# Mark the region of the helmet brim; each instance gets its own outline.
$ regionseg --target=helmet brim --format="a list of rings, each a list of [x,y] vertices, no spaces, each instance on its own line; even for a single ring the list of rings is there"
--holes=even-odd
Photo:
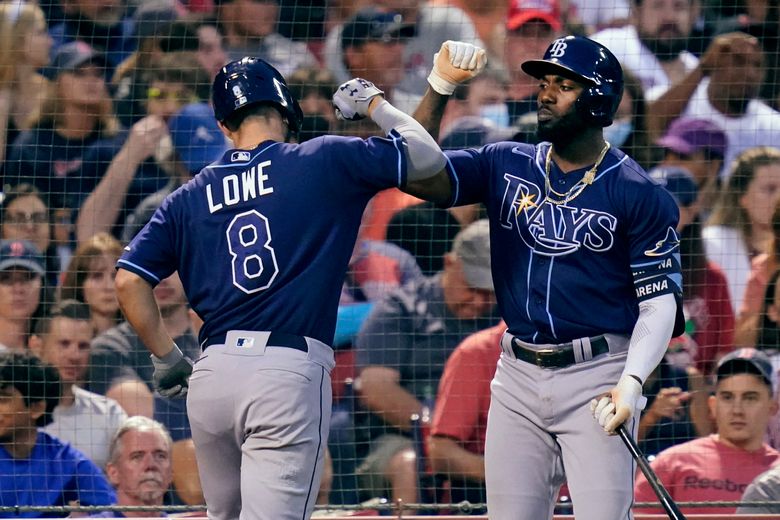
[[[521,69],[527,74],[535,78],[540,79],[547,75],[557,75],[587,85],[597,85],[600,83],[593,78],[587,77],[560,63],[554,58],[551,60],[543,60],[539,59],[526,61],[521,64]]]

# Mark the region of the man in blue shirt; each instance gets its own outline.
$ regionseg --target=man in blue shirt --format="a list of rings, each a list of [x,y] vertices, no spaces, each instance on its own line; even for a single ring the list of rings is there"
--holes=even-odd
[[[74,502],[84,506],[114,504],[115,494],[102,472],[83,454],[62,441],[38,429],[51,421],[51,415],[60,398],[60,380],[55,369],[27,353],[7,351],[0,353],[0,506],[66,506]],[[23,511],[19,513],[0,513],[0,517],[66,517],[66,511],[52,512]]]

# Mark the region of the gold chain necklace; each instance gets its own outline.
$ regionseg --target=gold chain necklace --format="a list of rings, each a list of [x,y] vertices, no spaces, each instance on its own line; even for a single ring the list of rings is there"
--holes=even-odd
[[[605,145],[601,151],[599,156],[593,167],[589,169],[581,179],[565,193],[558,192],[553,189],[550,180],[550,169],[552,149],[552,144],[546,153],[545,169],[545,184],[547,192],[546,199],[553,204],[558,205],[564,205],[573,200],[581,194],[587,186],[594,182],[597,169],[603,160],[610,147],[610,143],[605,141]],[[549,197],[551,193],[559,197],[563,198],[563,200],[555,200]]]

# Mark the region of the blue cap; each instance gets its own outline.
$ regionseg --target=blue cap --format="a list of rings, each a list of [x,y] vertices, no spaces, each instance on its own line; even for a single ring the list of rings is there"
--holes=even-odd
[[[678,167],[673,167],[663,166],[652,169],[648,174],[668,191],[673,197],[679,206],[684,207],[688,207],[696,201],[698,194],[698,187],[693,177],[686,169]]]
[[[0,240],[0,271],[16,267],[23,268],[42,276],[45,275],[44,260],[40,253],[31,241],[24,240]]]
[[[353,17],[346,21],[342,30],[341,37],[342,49],[353,46],[359,46],[368,41],[375,41],[387,43],[397,40],[414,37],[416,30],[414,24],[404,23],[401,15],[397,13],[379,11],[375,8],[367,8],[357,12]]]
[[[81,67],[89,63],[93,63],[101,67],[105,67],[107,63],[104,55],[97,51],[88,44],[80,40],[76,40],[59,46],[55,49],[50,66],[45,69],[46,76],[53,80],[60,72],[72,72]]]
[[[209,105],[204,103],[195,103],[184,106],[169,122],[169,130],[174,147],[179,159],[187,168],[190,173],[197,174],[204,167],[219,159],[228,148],[225,137],[217,125],[213,112]]]

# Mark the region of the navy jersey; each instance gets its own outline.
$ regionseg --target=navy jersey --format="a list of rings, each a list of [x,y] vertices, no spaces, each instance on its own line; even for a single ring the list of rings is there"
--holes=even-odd
[[[453,185],[453,206],[483,202],[490,216],[492,269],[499,308],[511,332],[523,340],[539,344],[568,342],[573,339],[607,333],[630,335],[637,320],[639,301],[667,293],[680,295],[682,285],[676,229],[679,213],[673,198],[622,151],[610,149],[598,169],[594,182],[580,191],[586,168],[564,174],[551,160],[549,186],[545,180],[545,160],[550,144],[533,145],[504,142],[481,148],[448,152],[448,169]],[[562,194],[578,195],[574,197],[546,196],[551,189]]]
[[[193,179],[170,195],[128,247],[116,266],[132,271],[153,285],[178,270],[190,304],[204,321],[200,341],[233,330],[268,330],[308,336],[329,344],[333,340],[338,300],[365,206],[371,197],[380,190],[405,185],[406,162],[402,139],[395,131],[389,137],[366,139],[325,136],[298,145],[267,141],[250,151],[228,150],[220,161],[205,168]]]

